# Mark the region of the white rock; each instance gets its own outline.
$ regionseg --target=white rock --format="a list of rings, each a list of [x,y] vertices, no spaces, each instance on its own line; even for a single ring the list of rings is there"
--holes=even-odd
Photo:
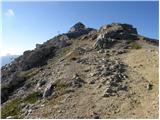
[[[30,109],[29,108],[28,113],[31,113],[32,111],[32,109]]]
[[[44,104],[42,104],[41,107],[44,107]]]
[[[12,119],[12,116],[8,116],[8,117],[5,118],[7,119]]]

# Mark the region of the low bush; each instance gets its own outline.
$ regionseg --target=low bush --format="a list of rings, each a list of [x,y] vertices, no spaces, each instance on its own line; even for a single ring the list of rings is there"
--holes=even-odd
[[[9,116],[15,116],[19,114],[17,113],[19,113],[21,109],[19,105],[21,102],[21,100],[19,99],[15,99],[11,101],[4,105],[1,109],[1,118],[3,119]]]
[[[32,104],[36,102],[42,95],[40,92],[34,92],[30,94],[23,100],[24,102]]]
[[[141,46],[140,45],[136,43],[132,43],[131,48],[134,49],[141,49],[143,47]]]

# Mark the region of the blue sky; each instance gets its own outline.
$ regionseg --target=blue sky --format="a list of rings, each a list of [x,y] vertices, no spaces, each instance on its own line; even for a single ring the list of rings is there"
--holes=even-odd
[[[154,1],[155,2],[142,2],[139,1],[135,2],[2,2],[2,38],[1,55],[4,55],[8,53],[13,54],[22,54],[26,50],[30,49],[34,49],[36,43],[42,43],[58,34],[59,33],[67,32],[72,25],[79,21],[83,22],[87,26],[95,28],[99,28],[100,26],[114,22],[128,23],[132,25],[138,29],[139,34],[149,37],[158,39],[158,2]]]

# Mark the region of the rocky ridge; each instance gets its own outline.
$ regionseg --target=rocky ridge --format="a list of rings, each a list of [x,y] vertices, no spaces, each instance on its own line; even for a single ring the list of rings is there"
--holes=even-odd
[[[147,44],[153,43],[156,47],[159,43],[138,35],[136,28],[128,24],[114,23],[102,26],[100,29],[96,30],[92,28],[87,28],[81,23],[79,22],[70,28],[68,33],[61,34],[53,38],[42,44],[37,44],[35,49],[30,51],[25,51],[22,56],[18,57],[15,61],[3,67],[1,75],[2,77],[1,97],[2,109],[2,118],[53,118],[112,118],[120,116],[124,118],[120,109],[120,103],[122,103],[122,99],[131,100],[130,102],[134,102],[135,97],[131,91],[130,82],[129,68],[119,56],[129,53],[134,49],[141,49],[143,44],[147,41]],[[101,112],[97,113],[99,107],[94,107],[106,103],[103,98],[108,100],[107,105],[108,109],[103,107]],[[95,109],[96,112],[87,113],[91,109]],[[62,105],[54,102],[60,101],[64,101]],[[78,109],[79,113],[74,112],[73,107]],[[82,99],[83,103],[76,101],[76,100]],[[15,105],[10,108],[9,104],[14,104]],[[149,86],[153,86],[148,80]],[[99,103],[94,103],[100,99],[101,99]],[[50,104],[56,105],[52,108]],[[83,101],[84,96],[88,96]],[[153,88],[147,87],[148,90]],[[130,104],[126,107],[131,107]],[[131,116],[133,116],[129,113],[127,114]],[[69,101],[71,99],[73,103]],[[53,108],[57,105],[57,108]],[[105,113],[103,112],[107,109]],[[134,97],[127,97],[132,96]]]

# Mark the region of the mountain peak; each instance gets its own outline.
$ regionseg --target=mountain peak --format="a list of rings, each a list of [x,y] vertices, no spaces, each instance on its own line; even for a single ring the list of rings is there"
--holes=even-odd
[[[83,29],[85,29],[85,25],[81,22],[78,22],[72,26],[69,31],[70,32],[74,32],[79,31]]]

